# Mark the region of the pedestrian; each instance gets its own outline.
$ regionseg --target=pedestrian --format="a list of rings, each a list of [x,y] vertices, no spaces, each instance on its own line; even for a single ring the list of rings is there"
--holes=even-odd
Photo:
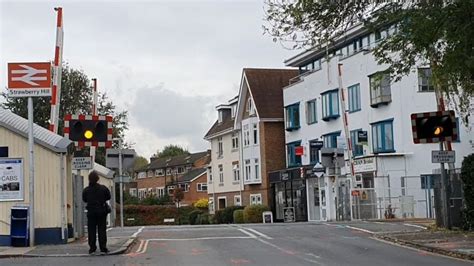
[[[95,252],[97,248],[96,243],[96,231],[98,235],[100,251],[104,253],[108,253],[107,245],[106,226],[106,222],[107,214],[110,213],[110,207],[107,202],[107,201],[111,199],[111,195],[109,189],[105,186],[98,183],[99,177],[95,171],[92,171],[88,177],[90,185],[83,190],[83,200],[87,205],[88,231],[89,255]]]

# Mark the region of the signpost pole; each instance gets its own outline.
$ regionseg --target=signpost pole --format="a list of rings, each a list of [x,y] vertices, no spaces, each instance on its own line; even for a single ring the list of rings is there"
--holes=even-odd
[[[443,220],[444,226],[449,229],[451,229],[450,216],[449,191],[449,179],[446,174],[445,169],[444,163],[440,163],[441,179],[442,192],[443,206],[444,211]],[[441,141],[439,147],[440,145],[440,151],[444,151],[444,145],[443,141]]]
[[[35,229],[34,216],[34,158],[34,141],[33,124],[33,101],[32,97],[28,97],[28,133],[29,155],[29,200],[30,218],[29,237],[30,243],[30,247],[33,247],[35,242],[34,227]]]

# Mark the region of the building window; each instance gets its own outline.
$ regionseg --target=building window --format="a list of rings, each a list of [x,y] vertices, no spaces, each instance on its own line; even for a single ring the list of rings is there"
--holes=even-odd
[[[146,189],[138,189],[138,195],[139,199],[142,199],[146,197]]]
[[[240,181],[240,173],[239,164],[234,164],[233,167],[233,173],[234,181]]]
[[[323,120],[328,121],[332,119],[335,119],[339,117],[339,106],[338,95],[338,91],[337,89],[335,90],[329,91],[322,94],[322,118]]]
[[[146,172],[139,172],[137,178],[140,179],[146,178]]]
[[[231,118],[235,118],[236,110],[236,104],[234,104],[233,106],[232,104],[231,111]]]
[[[259,124],[255,123],[253,125],[253,144],[256,145],[258,144],[258,125]]]
[[[185,168],[183,167],[178,167],[177,169],[177,173],[180,174],[184,173],[185,172]]]
[[[206,192],[208,188],[206,183],[197,183],[197,191],[200,192]]]
[[[222,137],[218,137],[218,153],[217,151],[218,158],[221,158],[223,155],[223,142]]]
[[[288,143],[287,146],[287,163],[288,167],[300,166],[301,164],[301,157],[300,155],[296,155],[295,148],[301,145],[301,141],[297,141],[297,142]]]
[[[162,169],[159,169],[155,170],[155,176],[164,176],[164,170]]]
[[[251,194],[250,197],[250,205],[262,204],[262,199],[261,194]]]
[[[241,203],[241,196],[239,195],[235,195],[234,198],[234,206],[242,206]]]
[[[255,180],[259,180],[260,178],[259,164],[259,160],[257,159],[256,158],[254,162],[256,163],[254,165],[255,169]]]
[[[255,113],[255,108],[253,102],[251,98],[249,98],[247,104],[247,111],[249,114],[250,115],[254,115]]]
[[[251,164],[250,160],[245,160],[245,180],[247,181],[251,179]]]
[[[137,197],[137,189],[135,188],[130,188],[129,190],[129,194],[134,197]]]
[[[363,131],[360,129],[356,129],[358,130],[353,130],[350,132],[351,136],[351,140],[353,156],[359,156],[363,155],[363,145],[357,143],[357,134],[359,131]]]
[[[307,123],[308,124],[312,124],[317,122],[316,99],[309,101],[306,103]]]
[[[335,132],[324,135],[323,136],[324,147],[329,148],[337,148],[337,139],[340,135],[340,131],[336,132]]]
[[[243,135],[244,143],[244,147],[248,146],[250,143],[250,137],[249,126],[248,124],[243,126]]]
[[[154,173],[152,170],[151,170],[147,172],[147,177],[153,177]]]
[[[378,122],[372,124],[372,138],[373,152],[376,153],[394,152],[393,131],[393,120],[388,120],[386,121]]]
[[[212,169],[210,166],[208,169],[208,183],[212,183],[213,179],[212,173]]]
[[[419,92],[433,92],[434,90],[432,75],[432,72],[430,68],[418,68],[418,82]]]
[[[223,166],[221,163],[219,166],[218,164],[219,174],[219,183],[222,183],[220,184],[224,183],[224,179]]]
[[[316,147],[316,144],[317,140],[311,140],[310,142],[309,140],[310,156],[310,164],[317,164],[315,163],[319,162],[319,151],[320,149]]]
[[[351,86],[348,88],[349,108],[349,112],[353,112],[360,111],[361,109],[361,105],[360,88],[360,84],[356,84],[356,85]]]
[[[238,149],[239,145],[239,140],[238,135],[237,133],[233,133],[232,136],[232,149],[234,150]]]
[[[167,168],[166,173],[166,175],[171,175],[172,171],[172,169],[171,168]]]
[[[223,121],[223,112],[224,111],[220,110],[218,112],[218,123],[222,123]]]
[[[286,130],[290,131],[293,130],[300,128],[300,124],[299,109],[299,103],[297,103],[289,106],[285,107]]]
[[[178,184],[178,189],[179,187],[182,191],[187,192],[189,191],[189,184],[187,183],[181,183],[183,184]]]
[[[163,197],[165,194],[165,188],[163,187],[157,187],[156,190],[156,194],[158,198]]]
[[[371,99],[371,107],[377,107],[382,104],[387,104],[391,102],[391,92],[390,77],[390,73],[386,71],[382,71],[384,72],[379,72],[369,76],[370,91]]]

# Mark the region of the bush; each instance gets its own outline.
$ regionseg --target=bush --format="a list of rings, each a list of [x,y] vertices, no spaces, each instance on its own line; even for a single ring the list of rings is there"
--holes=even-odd
[[[206,213],[202,213],[197,216],[196,224],[201,224],[199,225],[206,224],[210,224],[210,215]]]
[[[233,215],[235,210],[242,210],[245,208],[242,206],[232,206],[228,207],[227,206],[224,210],[223,208],[222,215],[223,216],[222,219],[223,223],[225,223],[229,224],[230,223],[234,223],[234,219]]]
[[[201,209],[208,209],[208,199],[204,198],[200,199],[194,203],[194,207]]]
[[[213,223],[216,224],[223,224],[224,222],[224,210],[216,210],[214,215],[213,218]]]
[[[201,214],[205,213],[201,210],[194,210],[189,213],[189,222],[191,225],[198,224],[198,218]]]
[[[463,183],[465,206],[462,211],[463,223],[463,230],[474,230],[474,154],[470,155],[465,157],[462,163],[461,172],[461,179]]]
[[[174,218],[176,223],[165,223],[168,224],[178,224],[178,220],[180,224],[188,224],[190,219],[189,218],[192,212],[196,210],[196,208],[189,206],[179,208],[179,212],[175,206],[167,206],[155,205],[151,206],[137,205],[125,205],[124,208],[124,222],[126,226],[158,225],[164,225],[164,218]],[[121,217],[118,214],[117,217]]]
[[[252,205],[245,207],[243,214],[244,222],[247,223],[262,223],[263,219],[261,214],[265,211],[269,211],[269,207],[259,204],[257,205]]]
[[[233,215],[233,219],[234,223],[239,224],[244,223],[244,210],[242,209],[238,209],[234,211]]]

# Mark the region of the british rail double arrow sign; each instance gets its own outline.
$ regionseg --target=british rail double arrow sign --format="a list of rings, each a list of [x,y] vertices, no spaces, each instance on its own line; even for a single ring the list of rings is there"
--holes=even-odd
[[[51,96],[51,63],[47,62],[42,62],[38,63],[8,63],[8,87],[11,97],[23,97],[46,96]]]

